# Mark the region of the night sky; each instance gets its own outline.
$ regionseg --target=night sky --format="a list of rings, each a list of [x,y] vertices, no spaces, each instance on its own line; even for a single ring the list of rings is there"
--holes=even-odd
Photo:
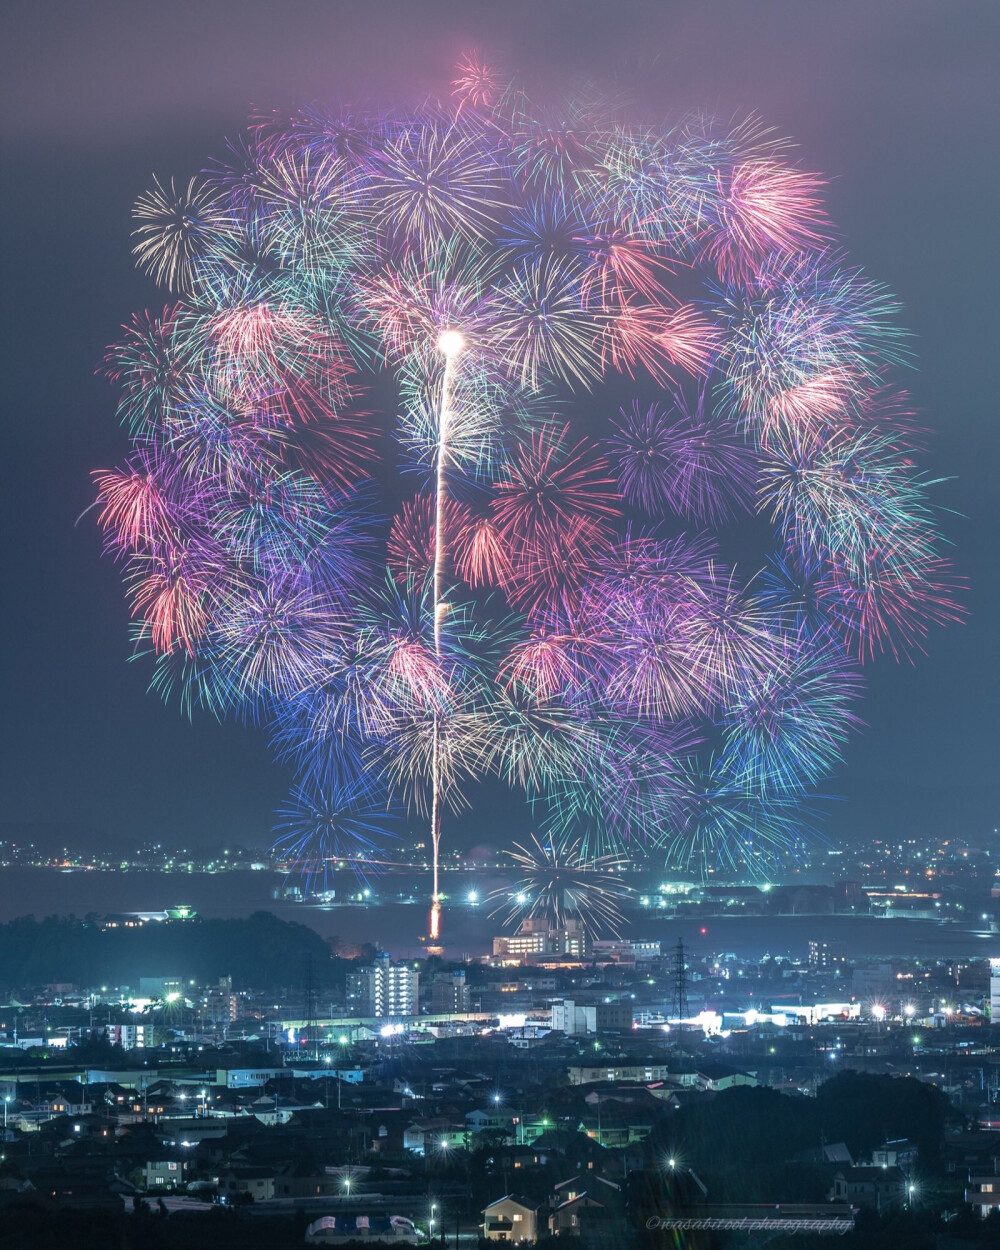
[[[128,663],[127,613],[117,568],[104,558],[93,514],[74,524],[93,498],[88,471],[121,462],[127,442],[114,417],[115,393],[94,371],[121,324],[139,307],[163,305],[164,295],[132,268],[130,207],[152,178],[195,174],[252,110],[338,96],[362,102],[445,90],[456,54],[476,44],[531,83],[623,76],[653,113],[673,117],[697,107],[726,119],[754,113],[797,141],[801,163],[832,178],[827,202],[852,258],[899,295],[920,363],[907,382],[933,437],[927,469],[951,480],[935,493],[959,571],[969,580],[967,624],[934,633],[915,667],[884,661],[870,668],[864,731],[829,789],[841,795],[825,826],[834,841],[882,832],[981,836],[997,824],[998,518],[994,476],[1000,442],[997,402],[997,56],[1000,49],[1000,4],[964,2],[673,0],[462,0],[319,0],[124,0],[7,0],[3,25],[2,327],[4,426],[2,469],[4,734],[0,820],[8,832],[30,825],[75,829],[78,842],[150,838],[203,846],[231,839],[263,845],[289,777],[269,762],[262,734],[201,718],[192,726],[148,692],[149,663]],[[519,832],[487,814],[476,820],[476,840]]]

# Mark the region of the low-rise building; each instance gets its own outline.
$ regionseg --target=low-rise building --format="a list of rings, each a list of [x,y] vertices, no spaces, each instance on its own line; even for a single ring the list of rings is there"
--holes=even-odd
[[[538,1236],[539,1207],[528,1199],[514,1195],[508,1195],[485,1207],[482,1227],[484,1236],[487,1240],[496,1241],[536,1243]]]
[[[841,1169],[834,1174],[834,1185],[830,1196],[832,1201],[850,1204],[855,1207],[869,1207],[881,1211],[899,1210],[904,1205],[906,1197],[906,1184],[904,1175],[898,1167],[856,1167]]]
[[[462,1148],[467,1144],[469,1132],[464,1122],[459,1124],[443,1117],[425,1120],[415,1120],[403,1132],[403,1149],[419,1155],[425,1155],[454,1148]]]
[[[995,1172],[984,1172],[970,1171],[965,1194],[965,1202],[975,1210],[980,1217],[984,1218],[1000,1208],[1000,1175]]]
[[[588,936],[582,922],[577,917],[569,916],[562,927],[551,928],[546,918],[527,918],[514,935],[499,935],[493,938],[493,956],[501,960],[512,962],[543,962],[547,959],[566,958],[577,960],[584,958],[589,952]]]
[[[243,1200],[262,1201],[275,1197],[275,1177],[274,1168],[246,1166],[236,1166],[228,1169],[221,1174],[219,1180],[220,1191],[230,1203]]]
[[[166,1153],[149,1159],[137,1170],[137,1174],[134,1178],[146,1191],[164,1190],[178,1188],[187,1183],[190,1161],[178,1154]]]

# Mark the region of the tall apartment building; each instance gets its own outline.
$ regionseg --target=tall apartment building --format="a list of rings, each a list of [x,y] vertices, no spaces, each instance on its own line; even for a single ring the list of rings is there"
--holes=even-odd
[[[433,1014],[441,1014],[464,1013],[470,1011],[470,991],[466,981],[466,974],[463,969],[449,973],[440,975],[433,980],[424,996],[425,1004]]]
[[[202,1001],[201,1012],[201,1020],[217,1024],[229,1024],[235,1022],[239,1013],[239,1001],[232,989],[232,977],[227,975],[219,978],[216,986],[208,988]]]
[[[416,1015],[419,1007],[419,973],[406,963],[393,963],[387,953],[379,952],[373,964],[347,974],[347,1010],[349,1015],[382,1019],[398,1019]]]
[[[991,1023],[1000,1023],[1000,958],[990,958],[990,991]]]

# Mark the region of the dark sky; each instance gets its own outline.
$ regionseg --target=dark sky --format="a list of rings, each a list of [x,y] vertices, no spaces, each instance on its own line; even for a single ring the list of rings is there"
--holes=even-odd
[[[793,0],[605,0],[461,0],[320,0],[8,0],[3,9],[2,327],[4,426],[2,470],[4,730],[0,822],[80,826],[118,837],[160,837],[201,845],[231,838],[263,843],[288,779],[267,760],[262,738],[234,725],[189,724],[146,692],[149,668],[127,660],[126,611],[116,569],[101,554],[93,518],[73,524],[92,497],[87,472],[119,462],[127,444],[114,418],[114,394],[92,371],[130,312],[163,299],[130,265],[130,207],[152,175],[193,174],[239,129],[250,109],[314,99],[412,97],[447,83],[456,52],[478,43],[531,82],[564,83],[625,69],[653,110],[670,116],[699,107],[725,118],[755,112],[798,142],[802,164],[831,176],[830,208],[853,258],[899,294],[920,359],[909,385],[934,435],[929,469],[950,480],[936,499],[962,515],[943,518],[960,571],[970,579],[968,624],[935,634],[916,666],[875,665],[864,710],[868,724],[831,787],[844,796],[827,823],[836,840],[878,831],[982,835],[997,823],[998,516],[994,477],[1000,443],[995,380],[997,353],[997,65],[1000,52],[1000,3]]]

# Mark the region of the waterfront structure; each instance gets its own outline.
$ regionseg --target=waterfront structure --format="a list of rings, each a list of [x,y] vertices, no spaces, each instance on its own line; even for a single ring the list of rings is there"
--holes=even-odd
[[[606,961],[610,962],[635,963],[659,960],[662,956],[661,942],[652,940],[602,939],[592,943],[592,954],[595,960],[601,962]]]
[[[551,927],[548,919],[544,917],[527,917],[514,935],[499,935],[493,938],[493,956],[504,960],[542,960],[548,957],[567,957],[573,959],[583,959],[589,952],[588,934],[581,920],[568,915],[561,927]]]

